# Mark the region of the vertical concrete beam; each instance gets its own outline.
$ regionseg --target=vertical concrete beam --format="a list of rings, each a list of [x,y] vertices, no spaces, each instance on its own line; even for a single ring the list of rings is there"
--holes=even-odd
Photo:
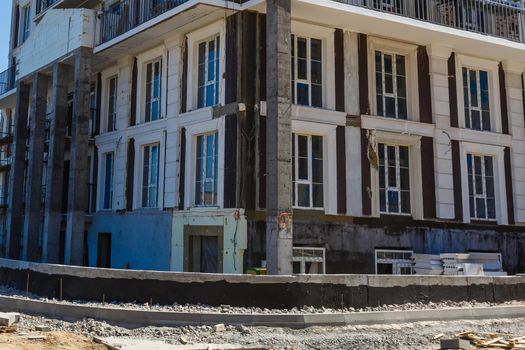
[[[293,227],[292,206],[292,160],[291,99],[291,7],[290,0],[267,0],[267,129],[267,141],[266,145],[267,161],[267,180],[266,195],[267,201],[266,236],[266,253],[268,270],[268,274],[292,274],[292,268]]]
[[[77,265],[82,265],[83,261],[84,245],[85,217],[87,207],[88,189],[88,145],[89,135],[88,131],[90,82],[91,72],[92,50],[85,48],[80,48],[75,55],[74,80],[73,116],[72,125],[72,133],[70,157],[69,190],[65,248],[65,254],[64,259],[66,264]]]
[[[17,83],[16,105],[14,123],[14,136],[11,164],[11,168],[9,178],[8,201],[7,226],[6,249],[6,257],[13,259],[19,259],[20,255],[23,211],[24,176],[26,163],[25,161],[27,134],[27,127],[30,92],[30,86],[22,82]]]
[[[35,73],[32,78],[31,109],[29,125],[29,148],[28,163],[26,179],[25,214],[21,260],[39,261],[39,243],[42,203],[42,182],[44,153],[45,121],[46,117],[47,101],[48,77],[40,73]]]
[[[55,64],[53,68],[53,73],[50,122],[49,129],[49,145],[47,171],[43,237],[42,242],[42,262],[49,263],[59,263],[60,239],[60,230],[62,214],[62,195],[56,195],[62,193],[64,169],[64,156],[67,114],[67,82],[69,74],[69,66],[61,64]]]

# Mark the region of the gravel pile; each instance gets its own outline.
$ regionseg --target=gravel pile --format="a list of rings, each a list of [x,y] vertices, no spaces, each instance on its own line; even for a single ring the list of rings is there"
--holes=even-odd
[[[282,328],[250,327],[239,327],[227,326],[216,332],[214,328],[205,326],[199,327],[190,326],[178,328],[156,327],[149,327],[134,329],[127,329],[92,320],[85,320],[73,323],[50,319],[22,315],[19,327],[19,331],[32,331],[38,325],[48,325],[52,331],[61,331],[72,332],[87,336],[110,337],[116,343],[139,339],[146,340],[159,340],[168,344],[180,345],[185,344],[238,344],[243,346],[258,347],[269,349],[286,349],[290,350],[309,349],[360,349],[391,350],[426,349],[439,349],[439,343],[433,339],[437,334],[444,333],[447,337],[466,330],[484,333],[508,333],[518,335],[525,335],[525,319],[509,319],[474,321],[430,322],[424,322],[375,326],[317,327],[301,330],[294,330]]]
[[[105,303],[79,300],[71,301],[60,301],[26,293],[12,288],[0,286],[0,295],[16,297],[55,303],[80,305],[98,307],[108,307],[123,308],[133,310],[142,310],[195,313],[214,313],[237,314],[319,314],[342,313],[379,311],[394,311],[435,309],[484,307],[504,305],[525,305],[524,302],[513,301],[498,304],[472,301],[463,301],[459,302],[445,301],[437,303],[430,302],[428,303],[419,302],[415,303],[384,305],[377,307],[370,307],[357,309],[350,307],[351,308],[335,309],[322,307],[318,308],[307,306],[301,308],[283,309],[273,309],[253,307],[236,307],[228,305],[214,306],[199,304],[181,304],[175,303],[171,305],[163,305],[144,303],[132,303],[110,302]]]

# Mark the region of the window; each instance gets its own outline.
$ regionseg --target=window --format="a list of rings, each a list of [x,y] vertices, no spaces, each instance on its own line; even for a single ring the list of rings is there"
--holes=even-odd
[[[407,119],[407,98],[406,75],[406,60],[404,55],[386,53],[379,51],[375,51],[376,99],[377,114],[386,117],[390,118]]]
[[[306,208],[324,208],[323,171],[323,136],[318,136],[293,134],[292,154],[293,154],[292,162],[293,180],[294,206]]]
[[[479,70],[475,70],[463,67],[462,69],[463,83],[464,101],[465,127],[477,130],[491,130],[489,94],[489,84],[487,71]]]
[[[159,164],[159,151],[160,145],[158,144],[148,145],[143,147],[143,168],[142,191],[142,207],[149,208],[157,207],[158,203]]]
[[[20,44],[24,43],[28,38],[30,34],[31,20],[31,6],[26,6],[22,8],[21,18],[21,22],[22,26],[20,29],[20,36],[21,40]]]
[[[413,273],[413,262],[411,259],[414,251],[403,250],[377,249],[375,250],[376,266],[376,274],[412,275]]]
[[[107,126],[107,131],[110,132],[116,130],[116,125],[117,103],[117,77],[109,78],[109,90],[108,103]]]
[[[103,209],[112,209],[113,193],[113,153],[106,153],[104,157],[104,186],[103,205]]]
[[[322,107],[323,103],[322,74],[322,41],[318,39],[306,38],[292,35],[292,101],[296,104],[317,107]]]
[[[216,36],[211,39],[208,39],[198,45],[198,76],[197,107],[200,108],[212,106],[219,104],[220,88],[220,36]]]
[[[467,154],[468,185],[469,191],[470,218],[477,220],[496,220],[496,212],[494,176],[493,157],[489,156],[482,156],[470,154]]]
[[[395,146],[383,144],[378,144],[379,162],[379,183],[380,205],[380,212],[388,214],[411,214],[410,193],[409,156],[409,150],[407,146]]]
[[[217,190],[218,168],[218,134],[215,130],[214,132],[197,136],[196,168],[195,187],[195,206],[217,206]]]
[[[162,60],[157,60],[146,65],[146,94],[145,117],[146,122],[157,120],[161,117],[161,98],[162,68]]]
[[[91,83],[90,88],[89,102],[90,106],[89,122],[88,123],[89,132],[90,136],[94,136],[95,134],[95,124],[97,109],[96,87],[95,83]]]

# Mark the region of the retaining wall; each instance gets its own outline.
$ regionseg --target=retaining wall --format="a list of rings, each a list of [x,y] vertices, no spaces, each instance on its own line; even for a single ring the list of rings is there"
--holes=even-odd
[[[471,300],[490,302],[502,302],[510,300],[525,300],[525,276],[499,277],[421,276],[332,275],[298,276],[261,276],[206,274],[106,269],[33,263],[4,259],[0,259],[0,284],[10,286],[45,297],[69,300],[83,300],[133,302],[151,302],[160,304],[187,303],[201,303],[210,305],[255,306],[263,308],[289,308],[307,306],[338,308],[343,307],[359,308],[389,304],[398,304],[410,302],[438,302],[444,300],[458,301]]]

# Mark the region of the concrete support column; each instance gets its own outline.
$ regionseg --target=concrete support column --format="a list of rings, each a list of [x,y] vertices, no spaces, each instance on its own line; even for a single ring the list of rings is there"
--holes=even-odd
[[[17,87],[13,137],[14,137],[11,162],[11,168],[9,177],[8,200],[7,226],[6,249],[6,257],[13,259],[19,259],[20,255],[23,212],[24,176],[26,163],[25,159],[26,151],[28,114],[30,93],[30,86],[22,82],[18,82]]]
[[[49,263],[60,263],[59,259],[60,243],[60,231],[62,211],[62,191],[63,183],[65,138],[66,132],[67,108],[67,84],[69,73],[69,66],[61,64],[55,64],[53,68],[53,74],[50,123],[49,128],[49,145],[47,171],[43,237],[42,242],[42,262]]]
[[[25,211],[22,250],[22,260],[35,261],[39,260],[39,243],[42,203],[42,182],[44,153],[45,123],[47,104],[47,99],[48,77],[40,73],[35,73],[33,76],[31,98],[31,109],[29,127],[29,150],[26,180]]]
[[[83,261],[84,245],[85,217],[87,207],[88,189],[88,145],[89,135],[88,131],[89,111],[89,100],[91,71],[92,49],[80,48],[75,55],[74,80],[74,89],[72,133],[70,156],[69,192],[65,247],[65,264],[78,265],[82,265]]]
[[[268,274],[292,274],[292,268],[293,227],[292,206],[292,160],[291,99],[291,7],[290,0],[267,0],[267,138],[266,147],[267,161],[266,200],[267,208],[266,231],[266,250]]]

